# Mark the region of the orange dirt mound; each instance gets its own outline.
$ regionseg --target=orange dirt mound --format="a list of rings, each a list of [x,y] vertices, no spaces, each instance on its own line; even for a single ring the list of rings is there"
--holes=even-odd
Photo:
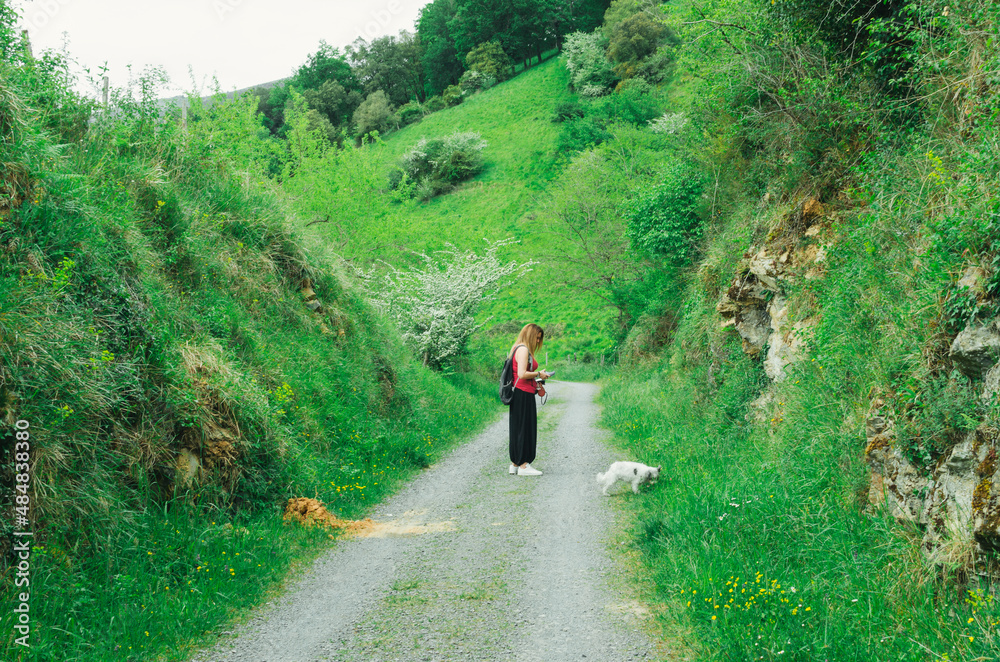
[[[350,522],[338,518],[329,512],[319,500],[307,498],[290,498],[283,516],[285,521],[293,520],[308,526],[309,525],[321,524],[335,528],[345,528]]]
[[[340,519],[328,511],[320,501],[316,499],[299,497],[301,498],[290,498],[283,517],[285,521],[293,520],[307,526],[319,524],[333,528],[342,529],[349,533],[357,534],[371,527],[375,524],[370,518],[358,521]]]
[[[431,533],[456,531],[456,527],[453,521],[426,523],[422,522],[423,511],[406,513],[402,519],[394,522],[376,522],[368,518],[361,520],[347,520],[341,519],[332,514],[316,499],[299,497],[289,499],[283,518],[286,522],[293,520],[307,526],[320,525],[341,529],[350,536],[365,538],[402,537]]]

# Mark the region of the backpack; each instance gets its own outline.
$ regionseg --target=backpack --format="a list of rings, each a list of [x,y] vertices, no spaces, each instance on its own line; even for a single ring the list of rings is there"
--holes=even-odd
[[[499,386],[499,398],[503,404],[509,406],[513,397],[514,386],[516,379],[513,368],[514,356],[517,348],[523,345],[517,345],[507,358],[500,373]],[[529,366],[531,362],[531,358],[529,353]]]

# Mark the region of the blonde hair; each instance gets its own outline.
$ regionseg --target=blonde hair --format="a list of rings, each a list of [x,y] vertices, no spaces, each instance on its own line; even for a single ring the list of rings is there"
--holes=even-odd
[[[519,344],[523,344],[527,346],[531,355],[534,355],[538,346],[544,338],[544,331],[538,324],[530,323],[524,326],[518,334],[515,346]]]

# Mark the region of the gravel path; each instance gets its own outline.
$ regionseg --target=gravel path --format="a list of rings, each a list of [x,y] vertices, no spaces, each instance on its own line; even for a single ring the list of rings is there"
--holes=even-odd
[[[376,521],[394,523],[379,537],[345,539],[321,559],[287,592],[213,649],[197,654],[191,662],[264,662],[460,660],[562,661],[587,659],[603,662],[658,658],[652,642],[643,634],[637,606],[620,587],[623,573],[606,547],[615,530],[615,516],[609,499],[602,496],[594,476],[612,461],[596,425],[595,385],[551,382],[551,401],[540,409],[539,454],[535,465],[545,473],[539,477],[508,476],[506,417],[418,477],[410,486],[371,513]]]

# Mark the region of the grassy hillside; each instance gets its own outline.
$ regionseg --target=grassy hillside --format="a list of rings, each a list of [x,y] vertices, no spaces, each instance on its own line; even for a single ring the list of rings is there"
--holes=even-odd
[[[384,141],[358,152],[334,152],[308,162],[286,186],[296,198],[302,225],[333,218],[305,229],[362,267],[377,257],[399,266],[415,263],[413,252],[434,252],[451,243],[463,250],[481,251],[488,242],[513,237],[521,243],[505,252],[507,259],[536,262],[532,272],[483,308],[480,318],[488,328],[501,323],[511,328],[534,320],[553,331],[546,346],[552,359],[573,357],[592,360],[609,355],[613,344],[613,311],[594,295],[567,287],[576,268],[566,260],[577,249],[552,231],[552,184],[560,179],[571,154],[556,149],[561,126],[551,121],[557,106],[576,97],[568,91],[566,67],[555,57],[495,87],[467,98],[462,104],[430,114],[417,123],[390,134]],[[478,132],[487,142],[485,171],[452,192],[426,201],[395,201],[387,188],[388,176],[401,156],[420,140],[468,131]],[[493,337],[478,337],[475,342],[487,345],[476,350],[495,354],[506,350],[513,336],[509,330]]]
[[[649,594],[673,643],[699,660],[983,660],[999,656],[996,533],[977,516],[952,527],[949,515],[964,508],[939,482],[910,497],[937,506],[907,518],[892,509],[895,474],[881,475],[872,454],[884,445],[913,462],[915,476],[945,475],[968,438],[976,450],[968,496],[976,513],[991,504],[998,408],[995,393],[983,400],[984,378],[967,375],[949,348],[959,330],[996,319],[997,291],[998,57],[994,35],[999,17],[994,3],[884,3],[888,18],[855,17],[844,7],[818,3],[722,2],[706,6],[676,2],[665,19],[682,39],[671,97],[688,122],[672,141],[674,156],[686,159],[711,182],[702,196],[702,245],[678,287],[662,293],[663,314],[642,320],[630,333],[623,370],[604,387],[605,420],[616,432],[624,455],[664,466],[659,486],[627,505],[635,515],[634,542],[653,581]],[[879,438],[871,425],[886,420],[893,433]],[[861,45],[854,51],[839,48],[844,33]],[[788,363],[774,375],[774,357]]]
[[[83,660],[182,659],[190,642],[258,601],[281,581],[293,560],[314,555],[329,543],[327,533],[283,526],[280,516],[289,497],[316,496],[342,517],[356,516],[497,412],[480,398],[493,387],[469,375],[444,376],[425,370],[357,293],[336,257],[306,248],[289,223],[287,199],[260,173],[254,156],[269,148],[250,104],[239,102],[192,114],[188,130],[158,119],[154,79],[143,79],[140,91],[116,90],[111,108],[99,111],[69,90],[64,63],[56,56],[40,62],[13,47],[0,65],[0,414],[3,602],[28,589],[31,595],[30,648],[14,645],[16,615],[8,608],[1,616],[4,660]],[[15,585],[14,531],[31,531],[30,585]],[[15,505],[23,508],[24,520],[14,519]]]

